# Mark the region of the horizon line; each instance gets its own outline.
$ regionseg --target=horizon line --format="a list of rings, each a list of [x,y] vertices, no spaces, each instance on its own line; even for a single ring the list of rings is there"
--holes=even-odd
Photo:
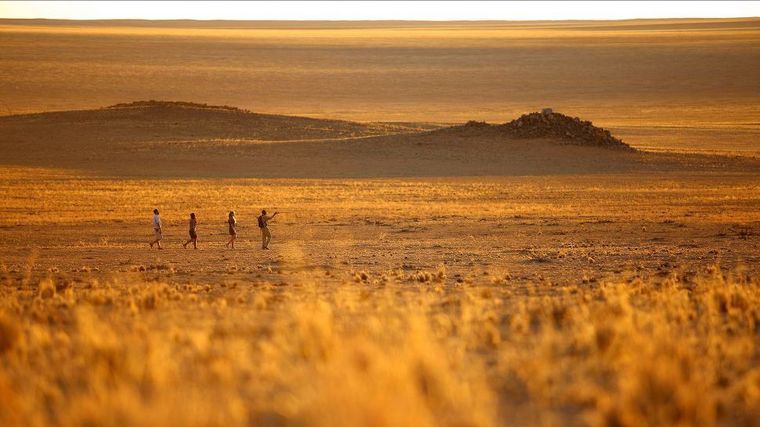
[[[644,3],[633,1],[551,1],[540,2],[520,1],[405,1],[398,2],[376,1],[187,1],[180,2],[169,1],[0,1],[0,16],[7,18],[84,20],[174,20],[223,21],[244,19],[280,21],[427,21],[431,22],[452,21],[490,21],[497,17],[499,21],[612,21],[635,19],[725,19],[756,17],[760,14],[760,1],[659,1],[655,3]]]
[[[589,18],[557,19],[235,19],[213,18],[206,19],[200,18],[76,18],[46,18],[42,17],[26,18],[0,17],[0,21],[65,21],[88,22],[117,21],[175,22],[180,21],[213,22],[573,22],[592,21],[596,22],[647,21],[674,20],[745,20],[760,19],[760,15],[753,16],[711,17],[662,17],[652,18],[648,17],[636,18]]]

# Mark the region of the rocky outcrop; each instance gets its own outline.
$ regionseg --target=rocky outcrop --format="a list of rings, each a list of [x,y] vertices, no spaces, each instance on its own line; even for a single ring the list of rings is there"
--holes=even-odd
[[[593,125],[592,122],[554,112],[550,108],[543,111],[526,114],[510,122],[499,126],[510,136],[521,138],[550,138],[561,139],[570,144],[604,147],[621,149],[634,150],[630,146],[614,136],[607,130]]]

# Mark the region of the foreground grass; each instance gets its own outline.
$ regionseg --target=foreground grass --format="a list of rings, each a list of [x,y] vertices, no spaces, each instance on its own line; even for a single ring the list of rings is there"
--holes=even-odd
[[[740,273],[725,274],[711,266],[699,277],[685,279],[676,273],[645,282],[634,276],[562,286],[545,283],[516,287],[507,276],[487,276],[458,283],[446,277],[445,270],[407,274],[400,271],[379,275],[357,273],[351,282],[324,281],[316,276],[288,284],[254,283],[174,284],[127,274],[107,283],[74,281],[61,276],[19,285],[8,276],[0,289],[0,425],[248,425],[413,426],[568,425],[650,426],[753,425],[760,415],[760,376],[759,355],[760,281]]]

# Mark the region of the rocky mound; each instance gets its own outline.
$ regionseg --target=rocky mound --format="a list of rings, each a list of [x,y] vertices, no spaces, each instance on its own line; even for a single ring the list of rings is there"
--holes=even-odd
[[[572,117],[553,112],[550,108],[542,111],[526,114],[501,126],[509,135],[520,138],[560,138],[571,144],[595,146],[620,149],[633,150],[629,145],[611,135],[609,131],[593,125],[591,121],[583,121],[576,117]]]

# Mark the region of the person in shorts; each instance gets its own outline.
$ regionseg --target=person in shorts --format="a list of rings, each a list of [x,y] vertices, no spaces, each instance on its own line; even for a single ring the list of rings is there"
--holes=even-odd
[[[230,238],[225,247],[230,247],[234,250],[234,245],[236,238],[237,233],[236,230],[236,224],[237,224],[235,215],[234,211],[230,211],[228,216],[228,220],[229,232]]]
[[[183,248],[187,249],[186,248],[188,244],[192,242],[194,249],[197,249],[197,234],[196,229],[197,225],[197,221],[195,213],[191,213],[189,223],[189,240],[183,244]]]

